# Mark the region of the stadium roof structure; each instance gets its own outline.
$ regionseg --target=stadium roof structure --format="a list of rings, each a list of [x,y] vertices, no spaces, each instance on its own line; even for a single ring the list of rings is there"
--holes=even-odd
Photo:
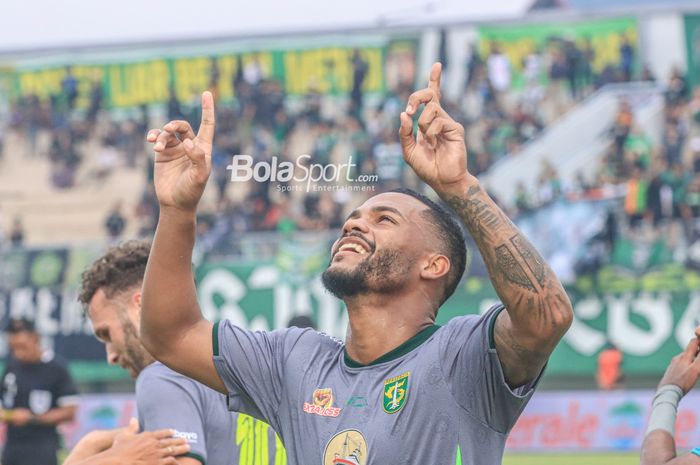
[[[700,8],[700,3],[696,0],[535,0],[530,7],[530,11],[537,11],[557,9],[564,10],[573,10],[583,13],[613,10],[656,9],[691,8],[695,9]]]
[[[120,0],[116,3],[88,0],[26,0],[6,3],[0,16],[0,54],[4,55],[30,52],[152,44],[173,45],[192,41],[323,33],[337,33],[386,28],[418,27],[443,23],[470,22],[520,18],[526,13],[533,0],[502,0],[486,2],[478,0],[354,0],[347,2],[331,2],[320,0],[257,0],[244,2],[233,0],[199,0],[195,2],[187,0]]]

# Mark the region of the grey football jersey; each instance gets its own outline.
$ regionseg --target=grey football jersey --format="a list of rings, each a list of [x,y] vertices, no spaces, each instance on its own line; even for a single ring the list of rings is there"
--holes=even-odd
[[[285,451],[273,430],[266,424],[247,415],[240,415],[227,411],[225,396],[197,382],[174,371],[159,362],[155,362],[144,369],[140,374],[136,383],[136,397],[139,423],[141,430],[148,431],[166,428],[177,429],[177,436],[187,439],[192,451],[186,455],[198,459],[203,465],[285,465],[286,461]]]
[[[505,381],[493,342],[492,331],[496,317],[503,307],[491,308],[484,316],[471,315],[455,318],[443,327],[433,326],[424,330],[406,343],[367,366],[360,365],[347,357],[342,342],[311,330],[294,328],[269,332],[251,332],[224,321],[215,326],[213,336],[215,365],[229,392],[229,409],[252,415],[269,423],[281,436],[291,465],[401,465],[405,464],[448,465],[458,464],[485,465],[500,464],[507,435],[532,395],[537,381],[512,391]]]

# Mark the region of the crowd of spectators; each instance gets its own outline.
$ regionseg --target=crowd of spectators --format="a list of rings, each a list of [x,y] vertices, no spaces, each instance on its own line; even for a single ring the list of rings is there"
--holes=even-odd
[[[148,124],[147,108],[143,105],[140,117],[117,121],[112,119],[108,113],[103,113],[103,96],[101,83],[96,81],[91,86],[89,94],[85,96],[88,102],[86,108],[78,110],[75,105],[79,96],[77,81],[68,66],[61,84],[61,91],[43,100],[32,94],[20,97],[10,104],[8,130],[19,132],[26,143],[25,153],[33,157],[47,157],[51,165],[50,183],[57,189],[69,189],[81,181],[77,177],[81,164],[88,162],[91,168],[89,177],[94,181],[101,181],[119,166],[136,167],[136,160],[144,154],[143,134]]]
[[[520,185],[513,200],[515,215],[529,212],[559,199],[604,198],[619,199],[616,207],[612,209],[598,238],[603,240],[602,256],[609,260],[617,239],[621,237],[643,249],[660,244],[677,261],[695,261],[700,266],[700,173],[700,88],[691,91],[686,79],[678,69],[674,69],[664,86],[664,101],[660,144],[654,144],[651,137],[637,124],[632,106],[627,101],[620,101],[613,124],[609,131],[609,147],[596,179],[585,179],[581,176],[565,181],[560,178],[555,167],[546,162],[541,166],[537,189],[533,192]]]
[[[615,151],[619,151],[613,172],[618,180],[626,180],[626,190],[624,202],[624,210],[631,230],[650,229],[666,233],[672,243],[691,243],[699,239],[700,201],[700,88],[691,93],[684,76],[676,69],[672,74],[666,88],[663,118],[662,141],[659,147],[655,147],[632,129],[616,135]],[[633,115],[629,115],[630,125],[634,129]]]
[[[638,74],[634,70],[637,65],[635,48],[625,36],[620,39],[619,61],[607,64],[597,72],[594,68],[595,51],[589,37],[579,42],[569,39],[553,37],[540,47],[533,47],[519,65],[521,72],[517,77],[514,72],[515,66],[495,42],[491,44],[488,53],[484,56],[476,45],[471,48],[466,86],[459,103],[459,118],[466,127],[471,169],[477,174],[484,172],[495,162],[509,154],[516,154],[520,148],[579,101],[606,84],[628,82],[632,80],[656,81],[648,67],[644,66]],[[544,167],[545,176],[551,175],[549,167]]]
[[[323,94],[312,86],[302,98],[289,99],[281,83],[265,75],[261,66],[254,60],[240,66],[231,83],[221,81],[216,59],[212,59],[210,89],[217,95],[224,85],[232,87],[235,99],[218,103],[210,202],[202,209],[198,237],[208,249],[226,249],[234,232],[333,229],[341,225],[347,203],[356,204],[359,197],[403,185],[418,186],[416,178],[404,164],[396,135],[399,113],[413,89],[413,82],[400,82],[380,97],[368,98],[361,90],[369,68],[359,51],[351,57],[352,89],[344,99]],[[513,154],[577,102],[605,83],[654,78],[646,67],[637,73],[636,49],[627,39],[621,40],[619,61],[594,72],[595,52],[589,39],[580,42],[553,38],[540,48],[533,48],[516,67],[496,43],[470,47],[465,86],[457,99],[442,98],[445,109],[466,128],[470,171],[479,175],[505,156]],[[109,240],[117,240],[131,223],[142,237],[153,233],[158,218],[158,204],[153,186],[153,164],[143,137],[148,128],[158,124],[145,105],[132,111],[131,117],[118,119],[104,109],[104,98],[98,81],[92,85],[88,95],[80,96],[76,80],[68,67],[61,92],[44,101],[30,95],[11,103],[9,130],[23,134],[30,156],[46,156],[51,161],[51,183],[57,190],[104,179],[116,169],[139,169],[145,172],[142,192],[136,205],[114,205],[104,219],[104,230]],[[688,103],[688,90],[681,75],[676,73],[668,85],[663,157],[654,157],[647,136],[636,133],[631,110],[622,103],[611,135],[611,148],[602,177],[589,182],[580,177],[565,186],[553,165],[544,163],[536,191],[530,192],[520,185],[512,213],[527,212],[573,191],[584,191],[605,182],[649,181],[649,192],[664,192],[667,184],[684,186],[673,189],[677,216],[700,210],[700,182],[687,181],[689,170],[679,168],[681,150],[689,135],[687,111],[700,108],[700,95]],[[309,154],[314,164],[353,162],[352,177],[377,174],[374,191],[356,192],[349,190],[295,191],[289,183],[262,182],[232,183],[230,165],[233,154],[251,154],[256,162],[297,161],[300,154]],[[198,98],[179,99],[173,87],[165,109],[167,119],[186,119],[195,125],[199,120]],[[633,207],[628,199],[633,223],[655,206],[655,199]],[[39,138],[48,137],[47,152],[42,154]],[[90,167],[83,179],[77,175],[83,163]],[[78,98],[86,99],[87,105],[76,109]],[[675,181],[676,172],[684,181]]]

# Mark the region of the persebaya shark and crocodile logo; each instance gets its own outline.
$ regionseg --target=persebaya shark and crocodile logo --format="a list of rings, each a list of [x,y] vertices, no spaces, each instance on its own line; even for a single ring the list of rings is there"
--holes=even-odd
[[[398,412],[405,405],[408,393],[409,385],[409,379],[410,371],[398,376],[385,380],[382,400],[383,398],[383,407],[385,412],[391,414]]]
[[[325,448],[323,456],[323,465],[365,465],[368,458],[368,449],[367,442],[360,430],[348,429],[334,435],[328,442]]]

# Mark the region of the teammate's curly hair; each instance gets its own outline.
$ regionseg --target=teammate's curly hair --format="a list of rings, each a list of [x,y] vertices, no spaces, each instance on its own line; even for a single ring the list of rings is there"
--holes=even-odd
[[[449,211],[424,195],[410,189],[404,188],[399,188],[389,191],[411,196],[426,205],[429,209],[423,212],[429,225],[431,225],[434,232],[440,238],[444,248],[440,252],[445,254],[449,259],[451,265],[442,297],[439,303],[440,306],[453,294],[463,275],[466,267],[467,252],[464,234],[458,223]]]
[[[90,267],[82,273],[82,287],[77,300],[86,308],[99,288],[103,290],[107,298],[112,298],[116,295],[142,283],[151,246],[150,240],[129,240],[118,245],[110,247],[104,255],[93,263]]]

